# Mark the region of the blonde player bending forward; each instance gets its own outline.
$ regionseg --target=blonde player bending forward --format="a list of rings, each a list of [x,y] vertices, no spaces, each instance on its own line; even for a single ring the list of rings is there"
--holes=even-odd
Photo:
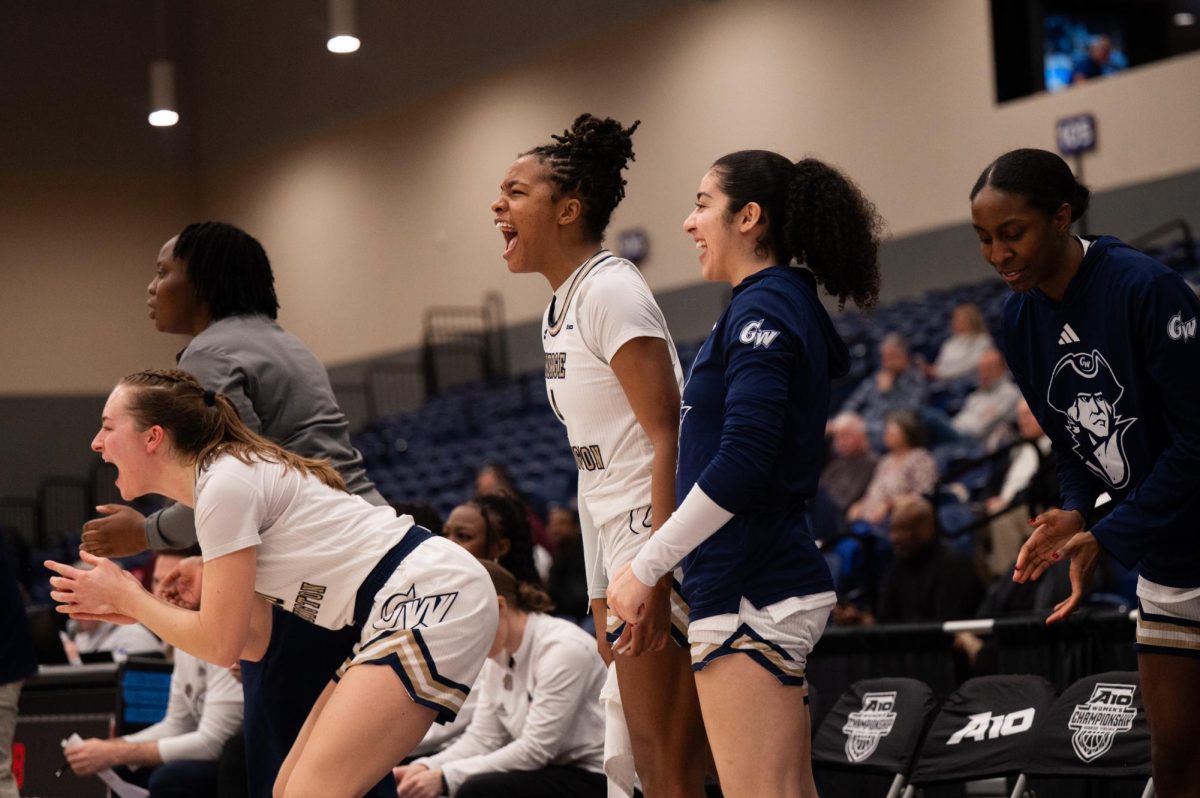
[[[200,611],[188,611],[155,598],[107,559],[82,554],[95,569],[86,571],[51,561],[53,596],[71,616],[141,623],[178,648],[220,666],[260,658],[270,637],[271,602],[325,628],[361,627],[360,638],[311,711],[275,782],[275,796],[362,796],[415,746],[433,722],[453,720],[484,662],[498,625],[494,592],[483,566],[459,547],[392,513],[345,492],[341,478],[328,462],[295,456],[247,429],[226,397],[205,390],[190,375],[179,371],[143,371],[123,379],[110,395],[92,448],[118,467],[117,485],[124,499],[156,492],[193,507],[205,565]]]

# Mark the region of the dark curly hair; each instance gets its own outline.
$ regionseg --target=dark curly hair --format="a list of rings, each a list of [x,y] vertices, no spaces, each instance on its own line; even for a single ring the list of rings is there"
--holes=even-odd
[[[508,604],[525,612],[537,612],[544,613],[552,611],[555,606],[553,601],[538,585],[518,580],[514,575],[498,563],[487,561],[480,561],[491,578],[498,596],[503,596]]]
[[[197,298],[205,304],[212,320],[241,315],[261,314],[273,319],[277,318],[279,305],[275,291],[271,265],[263,247],[253,236],[230,224],[210,221],[190,224],[179,233],[173,252],[174,257],[186,263],[188,280]]]
[[[585,112],[577,117],[570,128],[561,135],[552,135],[553,143],[540,146],[520,155],[534,155],[550,166],[550,178],[557,188],[556,197],[565,194],[576,194],[581,199],[585,229],[592,240],[602,240],[613,211],[625,196],[626,181],[621,174],[629,161],[635,160],[631,137],[640,124],[640,119],[627,129],[611,118],[599,118]]]
[[[1050,217],[1064,204],[1070,205],[1072,222],[1077,221],[1088,209],[1090,202],[1090,190],[1078,181],[1065,161],[1055,153],[1038,149],[1024,148],[1010,151],[999,157],[983,170],[970,193],[970,200],[974,200],[982,189],[989,186],[1001,191],[1023,196],[1030,206]]]
[[[534,540],[524,506],[518,500],[504,495],[493,494],[476,496],[467,503],[478,509],[484,520],[486,547],[489,551],[500,539],[509,540],[509,552],[499,559],[499,563],[520,581],[535,585],[541,585],[541,578],[536,569],[534,558]]]
[[[851,298],[859,308],[869,309],[877,303],[880,286],[878,251],[882,222],[873,205],[847,177],[819,160],[807,158],[795,163],[777,153],[760,150],[746,150],[729,154],[716,161],[712,168],[721,189],[729,198],[727,214],[730,218],[751,201],[763,208],[762,223],[767,227],[756,243],[759,255],[770,254],[778,264],[790,264],[793,259],[807,267],[828,293],[839,298],[839,309]]]

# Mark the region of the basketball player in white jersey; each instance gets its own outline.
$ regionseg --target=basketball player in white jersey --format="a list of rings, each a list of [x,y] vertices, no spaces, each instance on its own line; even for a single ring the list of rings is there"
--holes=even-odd
[[[519,157],[508,170],[492,209],[505,241],[504,259],[513,273],[540,273],[555,291],[542,325],[548,401],[565,426],[579,472],[579,505],[589,590],[600,652],[606,662],[614,660],[637,771],[647,798],[702,795],[707,750],[686,645],[686,609],[668,573],[658,584],[643,623],[626,625],[608,613],[605,596],[608,575],[625,565],[673,510],[681,371],[663,316],[638,269],[603,248],[602,239],[613,210],[625,194],[622,171],[633,157],[631,135],[638,125],[625,129],[616,121],[583,114],[560,137]]]

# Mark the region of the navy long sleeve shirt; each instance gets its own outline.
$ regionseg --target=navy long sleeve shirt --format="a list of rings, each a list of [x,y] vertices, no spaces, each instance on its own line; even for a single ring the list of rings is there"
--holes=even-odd
[[[1103,491],[1115,500],[1114,509],[1089,530],[1109,553],[1153,582],[1173,587],[1200,586],[1200,368],[1200,343],[1196,336],[1200,303],[1186,282],[1171,270],[1113,237],[1093,240],[1060,303],[1037,290],[1009,297],[1004,307],[1003,346],[1010,367],[1033,412],[1053,442],[1058,458],[1063,508],[1087,514]]]
[[[684,559],[683,591],[694,619],[737,611],[743,596],[759,608],[790,597],[833,590],[828,568],[814,541],[806,502],[815,495],[822,462],[824,431],[830,403],[831,379],[848,371],[849,354],[818,299],[812,274],[801,268],[774,266],[749,276],[734,289],[732,301],[698,352],[683,393],[676,500],[681,502],[695,484],[734,517]]]

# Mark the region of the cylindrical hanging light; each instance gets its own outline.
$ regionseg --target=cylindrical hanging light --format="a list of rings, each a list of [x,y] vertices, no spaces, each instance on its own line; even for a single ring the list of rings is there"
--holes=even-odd
[[[148,118],[150,125],[158,127],[168,127],[177,124],[179,117],[176,105],[174,64],[168,59],[156,59],[150,63],[150,112]]]
[[[356,17],[355,0],[329,0],[329,38],[327,42],[327,48],[330,52],[342,54],[355,52],[359,49],[360,45],[356,30]]]

